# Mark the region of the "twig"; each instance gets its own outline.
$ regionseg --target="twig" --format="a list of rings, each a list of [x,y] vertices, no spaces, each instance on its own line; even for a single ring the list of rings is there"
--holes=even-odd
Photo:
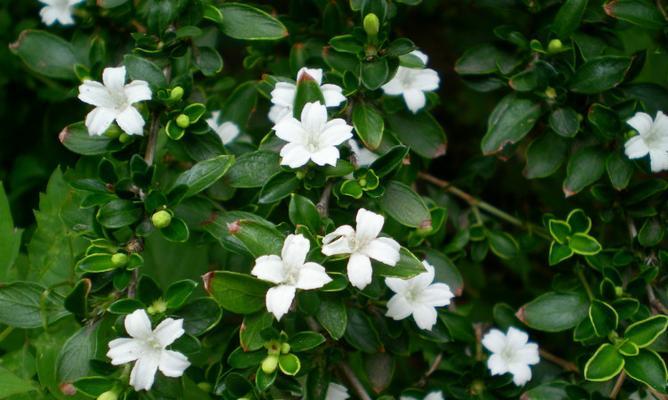
[[[359,380],[355,375],[355,374],[347,363],[341,362],[338,366],[339,369],[349,382],[353,389],[361,400],[371,400],[371,398],[366,391],[364,387]]]
[[[662,304],[660,300],[657,298],[651,285],[652,284],[647,284],[646,287],[647,294],[649,302],[652,308],[654,308],[656,312],[657,311],[662,314],[668,314],[668,308]]]
[[[668,20],[668,13],[665,9],[662,0],[656,0],[656,3],[657,7],[665,19]]]
[[[657,391],[653,388],[651,387],[647,387],[647,388],[656,399],[661,400],[668,400],[668,395],[662,394]]]
[[[622,371],[618,377],[612,390],[609,397],[614,400],[615,399],[616,399],[622,387],[626,377],[626,375],[625,371]]]
[[[594,299],[594,296],[591,288],[585,276],[584,275],[582,268],[578,265],[575,269],[576,273],[578,277],[585,289],[587,294],[590,301]]]
[[[0,333],[0,342],[4,341],[12,332],[15,329],[13,328],[14,327],[8,326],[1,332]]]
[[[329,202],[330,200],[332,189],[332,184],[328,183],[323,190],[321,197],[319,201],[316,206],[318,212],[322,218],[326,218],[328,215]]]
[[[147,145],[144,158],[145,161],[149,166],[153,164],[156,148],[157,139],[157,135],[159,127],[158,118],[157,114],[153,114],[150,127]]]
[[[541,357],[550,362],[563,368],[564,370],[569,371],[576,373],[580,373],[578,367],[572,362],[568,361],[549,352],[541,348],[539,351]]]
[[[434,359],[429,368],[424,374],[421,378],[416,385],[416,386],[421,387],[425,386],[429,378],[439,367],[442,361],[443,357],[443,353],[439,353]]]
[[[552,240],[549,234],[543,228],[531,223],[525,222],[490,204],[477,198],[470,194],[454,186],[449,182],[435,177],[429,174],[422,172],[418,172],[418,178],[431,183],[465,201],[472,207],[480,209],[502,220],[536,234],[538,236],[547,240]]]

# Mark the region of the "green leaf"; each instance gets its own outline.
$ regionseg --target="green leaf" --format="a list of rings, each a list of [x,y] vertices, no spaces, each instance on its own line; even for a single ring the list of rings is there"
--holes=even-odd
[[[583,319],[587,317],[589,307],[589,303],[586,296],[581,293],[565,293],[547,292],[526,304],[518,311],[518,318],[531,328],[547,332],[558,332],[573,328]]]
[[[574,233],[569,239],[568,245],[574,253],[582,255],[594,255],[598,253],[602,250],[602,246],[601,246],[596,239],[589,235],[582,233]]]
[[[94,358],[97,348],[97,334],[98,324],[87,326],[81,328],[68,339],[60,351],[57,362],[57,376],[59,384],[72,383],[78,379],[88,375],[91,371],[90,364],[90,360]]]
[[[370,90],[375,90],[381,87],[389,78],[389,66],[386,58],[382,58],[374,61],[362,63],[361,74],[362,83]]]
[[[85,257],[78,262],[76,266],[78,270],[87,273],[97,273],[111,271],[117,268],[117,265],[112,262],[112,254],[96,253],[98,254],[92,254]]]
[[[242,347],[238,347],[230,354],[227,360],[228,364],[233,368],[242,369],[254,367],[261,364],[261,363],[267,355],[267,353],[263,351],[254,351],[246,352]]]
[[[301,364],[299,359],[296,355],[292,354],[283,354],[279,356],[279,366],[281,371],[286,375],[293,376],[297,374],[301,368]]]
[[[592,221],[585,213],[582,209],[574,209],[568,214],[566,222],[569,226],[573,233],[580,233],[587,234],[590,230],[592,226]]]
[[[442,127],[430,113],[426,111],[421,111],[415,114],[405,111],[386,114],[388,128],[401,142],[419,155],[431,159],[439,157],[445,154],[447,146],[447,141],[445,133]],[[420,131],[420,135],[415,133]]]
[[[631,66],[631,59],[627,57],[615,56],[606,55],[590,59],[578,68],[570,80],[570,88],[573,92],[585,94],[594,94],[606,91],[615,87],[623,81],[626,74]]]
[[[487,231],[487,236],[490,248],[498,257],[508,260],[512,259],[518,256],[519,252],[519,246],[516,240],[511,235],[506,232],[493,230]]]
[[[301,75],[297,83],[294,101],[293,116],[300,121],[303,107],[308,103],[318,102],[324,106],[325,102],[319,83],[310,75],[306,72],[301,74]]]
[[[559,136],[549,132],[541,135],[532,141],[527,148],[526,159],[526,166],[524,170],[524,175],[529,179],[542,178],[547,177],[555,173],[564,162],[568,146],[568,142]]]
[[[561,244],[556,241],[551,243],[549,254],[549,265],[552,266],[557,264],[571,257],[574,253],[572,249],[566,244]]]
[[[569,385],[567,382],[559,381],[555,381],[553,382],[543,383],[523,393],[520,398],[523,400],[565,400],[569,398],[567,390]]]
[[[320,294],[320,306],[316,314],[316,317],[318,321],[334,340],[339,340],[345,333],[348,322],[348,318],[345,305],[341,296],[333,295],[328,295]]]
[[[491,44],[484,44],[468,49],[456,62],[454,68],[457,73],[461,75],[484,75],[494,73],[498,71],[505,73],[512,71],[521,61],[511,54]]]
[[[352,116],[353,124],[355,130],[365,146],[372,150],[377,149],[381,142],[383,137],[384,127],[384,122],[381,114],[376,111],[372,106],[361,103],[355,105]]]
[[[82,155],[99,155],[120,150],[123,146],[117,139],[113,139],[105,135],[95,136],[89,134],[84,122],[79,122],[70,125],[64,128],[59,135],[59,139],[66,148],[75,153]]]
[[[298,189],[301,184],[301,182],[293,172],[288,172],[280,171],[269,179],[261,189],[258,202],[261,204],[268,204],[277,202],[287,197]]]
[[[560,244],[566,244],[571,233],[571,228],[569,224],[564,221],[552,219],[550,219],[548,223],[549,231],[552,237]]]
[[[639,349],[634,343],[628,340],[624,340],[621,345],[618,345],[618,349],[621,354],[625,356],[634,356],[638,355],[640,350]]]
[[[61,295],[49,290],[38,284],[33,282],[14,282],[6,285],[0,285],[0,322],[13,327],[26,329],[39,328],[45,325],[49,325],[69,315],[69,312],[64,309],[64,299]]]
[[[652,344],[661,334],[665,332],[668,327],[668,316],[662,315],[656,315],[634,323],[627,327],[624,333],[624,338],[636,344],[640,348],[644,348]]]
[[[173,186],[175,188],[182,185],[186,186],[187,190],[182,198],[190,197],[199,193],[212,185],[222,177],[230,168],[234,164],[235,158],[230,155],[221,155],[214,158],[204,161],[199,162],[190,169],[178,176]]]
[[[265,296],[266,292],[271,285],[248,275],[227,271],[212,271],[203,276],[205,290],[225,309],[238,314],[250,314],[258,311],[264,308],[265,304]]]
[[[368,316],[360,309],[350,307],[352,308],[348,308],[348,322],[344,338],[349,345],[363,352],[371,354],[377,353],[381,349],[382,345],[380,341],[378,333],[371,322]]]
[[[195,63],[202,73],[206,76],[213,76],[219,73],[223,68],[223,60],[221,56],[215,48],[206,46],[198,47],[196,54],[194,58]]]
[[[273,315],[263,311],[257,313],[244,316],[243,322],[239,331],[239,336],[240,344],[245,351],[253,351],[262,348],[266,341],[261,334],[263,330],[272,326],[274,318]]]
[[[162,70],[154,63],[142,57],[130,54],[124,56],[124,63],[130,80],[142,80],[148,82],[152,89],[154,91],[161,88],[166,88],[168,84],[167,80]]]
[[[253,152],[245,153],[238,157],[225,176],[225,180],[231,186],[237,188],[256,188],[261,187],[274,175],[280,170],[280,158],[277,153],[268,151],[259,150]]]
[[[391,266],[378,262],[374,262],[374,267],[373,269],[376,274],[387,277],[398,277],[404,279],[412,278],[421,273],[427,271],[421,261],[416,258],[411,251],[403,247],[400,250],[400,258],[395,266]]]
[[[648,218],[643,224],[640,230],[639,230],[637,238],[639,243],[644,247],[652,247],[657,245],[663,240],[664,236],[665,230],[661,221],[657,218]]]
[[[572,196],[578,193],[585,188],[595,182],[602,176],[605,171],[605,152],[597,146],[589,146],[579,149],[570,159],[567,168],[567,175],[563,185],[563,191],[566,197]]]
[[[464,281],[461,273],[453,261],[446,255],[434,249],[426,249],[424,252],[426,260],[435,268],[435,282],[445,282],[455,294],[460,293],[463,289]]]
[[[278,20],[260,9],[245,4],[237,3],[224,3],[220,8],[223,15],[223,20],[221,26],[221,30],[227,35],[235,39],[248,40],[278,40],[288,36],[288,32],[285,26]]]
[[[115,383],[112,379],[104,377],[92,376],[94,377],[86,377],[79,379],[74,382],[74,386],[76,387],[78,393],[82,393],[88,396],[97,398],[99,396],[103,393],[112,389]]]
[[[552,31],[561,39],[567,39],[571,34],[577,30],[579,26],[587,6],[588,0],[566,0],[559,10],[552,25]]]
[[[288,212],[290,220],[295,226],[300,225],[305,225],[312,231],[310,232],[318,233],[322,224],[321,218],[315,205],[312,201],[305,197],[297,194],[292,194],[291,200],[289,205]]]
[[[381,209],[401,224],[409,227],[418,228],[427,228],[431,226],[431,215],[422,198],[408,186],[401,182],[397,181],[389,181],[385,187],[385,192],[380,203]]]
[[[558,108],[551,113],[549,119],[549,125],[557,134],[563,137],[570,138],[576,136],[580,128],[580,119],[576,111],[569,107],[565,107],[563,108]]]
[[[241,241],[251,255],[256,258],[263,255],[277,254],[281,254],[281,251],[285,237],[274,227],[268,223],[252,220],[238,220],[228,225],[228,232]]]
[[[646,349],[641,349],[638,355],[633,357],[626,357],[625,362],[624,370],[630,377],[651,387],[661,393],[667,393],[666,388],[666,383],[668,380],[668,373],[665,362],[660,355],[653,351]]]
[[[99,209],[96,217],[99,223],[106,228],[113,229],[121,228],[130,225],[139,221],[143,214],[143,208],[139,205],[129,200],[117,199],[109,202]]]
[[[1,181],[0,183],[0,238],[3,238],[0,241],[0,281],[6,281],[9,275],[10,269],[13,265],[19,252],[23,230],[15,229],[7,196]]]
[[[611,306],[604,302],[599,300],[593,300],[589,308],[589,317],[592,323],[596,335],[600,337],[605,337],[612,331],[616,329],[619,321],[618,313]]]
[[[492,112],[488,120],[488,126],[487,131],[481,142],[481,146],[482,150],[485,155],[493,154],[500,151],[508,144],[516,143],[525,137],[531,130],[540,116],[542,112],[540,103],[534,101],[517,95],[513,93],[505,97],[500,101]]]
[[[28,393],[37,390],[37,388],[32,381],[20,377],[3,367],[0,367],[0,398],[4,399],[7,398],[12,398],[12,396]]]
[[[289,341],[291,352],[298,352],[307,351],[315,348],[321,345],[326,340],[324,336],[316,332],[304,331],[305,332],[300,332],[292,336]]]
[[[595,353],[587,362],[585,366],[584,373],[586,379],[592,381],[600,382],[607,381],[611,379],[621,372],[624,367],[625,362],[624,358],[620,355],[615,347],[608,343],[605,343],[599,347]]]
[[[28,68],[39,74],[52,78],[75,80],[77,77],[75,73],[74,66],[79,63],[76,56],[72,45],[58,36],[44,31],[36,30],[23,30],[19,36],[18,40],[10,45],[10,49],[21,58]]]
[[[220,120],[233,122],[241,128],[245,127],[247,124],[249,119],[253,113],[256,106],[258,94],[257,83],[251,80],[240,84],[235,89],[226,99],[223,105]]]
[[[180,307],[185,303],[192,293],[197,286],[197,284],[194,280],[186,279],[184,280],[178,281],[171,284],[166,291],[164,296],[166,303],[168,309],[176,309]]]
[[[606,164],[606,169],[612,185],[616,190],[621,191],[627,187],[634,173],[634,168],[633,164],[625,155],[620,152],[614,152],[607,157]]]
[[[160,229],[160,232],[164,238],[172,242],[181,243],[185,242],[189,239],[190,235],[190,231],[185,221],[180,218],[173,217],[171,221],[170,225],[164,228]]]
[[[222,314],[220,307],[217,302],[209,298],[199,298],[187,304],[179,309],[179,316],[184,319],[183,327],[186,332],[191,335],[196,336],[202,335],[213,328],[220,321]]]
[[[643,0],[613,0],[605,4],[603,8],[608,15],[614,18],[627,22],[645,29],[661,29],[666,26],[666,20],[661,13],[656,5],[651,2]]]
[[[407,147],[399,145],[393,147],[386,152],[372,163],[369,168],[374,171],[378,178],[381,178],[387,175],[397,168],[402,165],[403,161],[408,154],[409,150]]]
[[[272,372],[274,373],[268,374],[264,373],[260,365],[257,370],[255,376],[255,381],[257,389],[261,392],[265,391],[273,384],[276,379],[279,369],[277,368]]]

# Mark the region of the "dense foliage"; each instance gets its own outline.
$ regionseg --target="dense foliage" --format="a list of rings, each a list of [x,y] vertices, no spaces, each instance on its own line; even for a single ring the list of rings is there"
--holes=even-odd
[[[665,235],[668,217],[668,93],[668,5],[662,0],[290,0],[252,3],[215,0],[0,0],[0,34],[10,45],[1,52],[0,238],[0,398],[5,399],[361,399],[667,399],[668,257]]]

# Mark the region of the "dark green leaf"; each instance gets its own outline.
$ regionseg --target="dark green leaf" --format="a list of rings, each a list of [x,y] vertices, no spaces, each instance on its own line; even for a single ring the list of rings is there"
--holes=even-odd
[[[563,293],[549,292],[540,296],[523,306],[518,313],[518,317],[528,326],[534,329],[549,332],[557,332],[569,329],[574,327],[583,319],[587,317],[589,305],[586,296],[580,293]]]
[[[263,11],[249,5],[238,3],[225,3],[220,8],[223,15],[223,20],[221,26],[222,31],[227,35],[236,39],[249,40],[278,40],[287,36],[288,32],[286,28],[280,21]]]
[[[481,147],[484,154],[492,154],[500,151],[508,144],[516,143],[526,136],[532,129],[541,114],[541,104],[527,98],[521,97],[515,94],[510,94],[503,98],[496,106],[489,118],[487,131],[481,142]]]
[[[212,271],[203,276],[205,290],[225,309],[238,314],[251,314],[265,307],[265,294],[269,287],[269,284],[248,275],[227,271]]]
[[[397,181],[389,181],[385,187],[385,192],[381,200],[381,207],[383,211],[403,225],[416,228],[427,228],[431,226],[431,215],[422,198],[408,186],[401,182]]]
[[[74,65],[78,63],[73,46],[58,36],[52,34],[44,31],[34,30],[24,30],[20,35],[17,41],[10,45],[10,49],[21,58],[28,67],[35,72],[51,78],[68,79],[73,80],[77,78],[74,69]]]
[[[587,94],[593,94],[600,93],[615,87],[623,81],[625,76],[631,65],[631,59],[626,57],[616,56],[600,56],[589,60],[577,69],[570,81],[570,88],[573,92]]]

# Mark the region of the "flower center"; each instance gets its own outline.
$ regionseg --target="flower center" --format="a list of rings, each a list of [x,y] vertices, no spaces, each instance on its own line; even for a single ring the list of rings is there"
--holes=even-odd
[[[162,350],[163,347],[156,337],[153,334],[146,339],[146,344],[153,349],[158,350]]]
[[[122,89],[121,91],[108,90],[109,94],[110,97],[114,105],[114,108],[118,110],[123,110],[127,108],[129,106],[127,97]]]

